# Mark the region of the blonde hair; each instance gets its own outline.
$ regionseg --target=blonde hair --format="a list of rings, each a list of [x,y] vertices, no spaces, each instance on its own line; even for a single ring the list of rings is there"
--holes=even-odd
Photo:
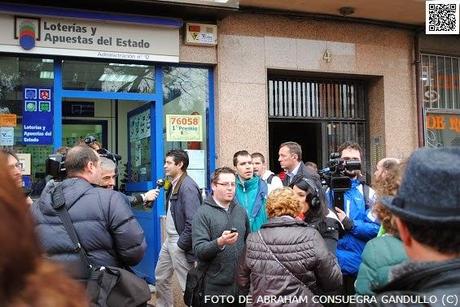
[[[266,206],[267,212],[269,217],[277,217],[281,216],[286,215],[294,217],[298,216],[301,210],[301,205],[296,197],[294,191],[290,188],[284,187],[273,190],[270,194],[267,200]]]
[[[400,185],[402,174],[404,170],[406,162],[395,158],[387,158],[382,162],[383,174],[377,178],[374,186],[378,198],[373,208],[373,212],[380,221],[383,227],[388,234],[398,235],[398,231],[393,214],[390,210],[379,201],[379,197],[386,196],[395,196],[397,193]]]

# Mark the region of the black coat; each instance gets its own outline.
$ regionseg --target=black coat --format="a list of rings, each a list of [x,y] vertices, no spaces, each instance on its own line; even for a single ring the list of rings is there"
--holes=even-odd
[[[65,180],[61,183],[67,209],[80,241],[91,262],[96,265],[107,265],[121,267],[136,265],[142,260],[146,247],[143,230],[134,217],[127,199],[123,194],[112,190],[95,187],[85,180],[80,178],[71,178]],[[63,223],[52,206],[51,195],[48,190],[53,187],[46,187],[39,200],[34,203],[31,209],[33,217],[36,222],[36,229],[43,248],[46,253],[52,260],[62,263],[74,278],[81,279],[86,279],[86,272],[80,260],[79,253],[74,251],[74,246],[64,227]]]
[[[286,216],[270,218],[269,223],[263,225],[260,232],[267,246],[284,266],[298,278],[296,279],[290,274],[274,259],[261,240],[257,232],[249,234],[246,243],[246,251],[240,262],[238,276],[238,282],[241,288],[247,290],[252,289],[253,306],[261,306],[257,298],[271,296],[282,297],[286,296],[293,297],[309,297],[311,303],[312,294],[338,293],[342,285],[342,275],[336,259],[328,250],[319,232],[302,221]],[[288,306],[306,306],[305,302]],[[297,279],[303,282],[307,287],[301,287]],[[275,304],[262,305],[264,306],[282,306],[282,304]]]
[[[192,220],[202,201],[200,189],[193,179],[185,173],[179,178],[179,179],[173,190],[169,190],[167,194],[167,203],[171,202],[171,213],[177,233],[179,234],[179,238],[177,244],[181,249],[185,251],[188,262],[192,262],[196,260],[193,253],[192,246]]]
[[[449,261],[431,262],[410,262],[402,264],[392,269],[391,274],[392,278],[391,282],[384,287],[376,290],[377,296],[375,302],[365,302],[357,306],[442,306],[453,306],[457,305],[460,298],[460,257]],[[396,299],[411,298],[408,302],[394,302],[390,299]]]
[[[312,176],[313,172],[308,169],[302,161],[300,161],[300,165],[297,174],[296,172],[296,176],[298,176],[302,175],[302,177],[306,177],[308,178]],[[286,175],[284,179],[282,180],[283,186],[289,186],[289,177],[286,172]]]

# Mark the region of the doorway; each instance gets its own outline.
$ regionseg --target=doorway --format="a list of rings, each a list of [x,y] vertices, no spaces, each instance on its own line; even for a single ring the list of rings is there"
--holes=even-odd
[[[321,150],[322,146],[321,139],[322,141],[321,132],[321,123],[279,120],[269,120],[269,141],[270,163],[270,169],[277,175],[281,170],[278,160],[279,145],[284,142],[291,141],[299,143],[302,148],[302,158],[303,162],[310,161],[316,163],[320,168],[322,164]]]

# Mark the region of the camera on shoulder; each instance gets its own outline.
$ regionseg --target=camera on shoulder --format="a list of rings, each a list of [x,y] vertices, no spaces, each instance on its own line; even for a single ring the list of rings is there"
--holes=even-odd
[[[341,158],[339,153],[331,153],[330,158],[328,162],[328,167],[323,169],[319,171],[322,181],[334,194],[334,206],[343,209],[343,195],[347,190],[351,188],[352,183],[349,175],[348,174],[352,172],[357,170],[361,170],[361,162],[353,160],[345,160]]]
[[[67,175],[66,169],[64,164],[66,156],[62,154],[56,153],[58,154],[53,154],[49,155],[45,162],[45,169],[46,175],[47,175],[51,176],[54,180],[59,181],[61,181],[65,179]]]

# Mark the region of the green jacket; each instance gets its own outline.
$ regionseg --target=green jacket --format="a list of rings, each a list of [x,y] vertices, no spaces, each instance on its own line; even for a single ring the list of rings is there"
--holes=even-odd
[[[405,261],[408,259],[402,243],[399,239],[391,235],[387,234],[380,237],[374,238],[367,243],[362,254],[362,261],[355,284],[356,293],[362,295],[369,295],[374,294],[374,290],[387,284],[389,279],[389,274],[392,267]]]
[[[268,192],[267,184],[259,176],[254,176],[248,180],[242,181],[238,175],[236,182],[237,181],[235,201],[238,204],[246,210],[249,220],[251,233],[259,230],[263,224],[265,224],[268,220],[266,209],[266,200]]]

